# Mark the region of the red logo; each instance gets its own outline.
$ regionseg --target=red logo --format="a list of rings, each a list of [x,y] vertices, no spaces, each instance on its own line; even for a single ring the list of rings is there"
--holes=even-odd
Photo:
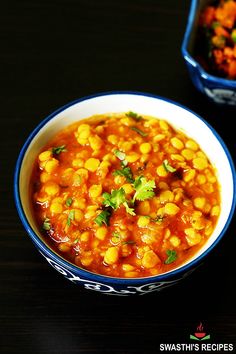
[[[202,323],[200,322],[199,326],[197,326],[196,331],[193,336],[191,333],[190,335],[190,339],[197,340],[205,340],[210,339],[210,335],[206,335],[206,331],[205,333]]]

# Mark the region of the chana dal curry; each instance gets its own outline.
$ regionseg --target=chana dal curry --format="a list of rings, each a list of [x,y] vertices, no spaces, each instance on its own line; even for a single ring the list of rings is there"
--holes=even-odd
[[[151,276],[166,272],[180,265],[194,255],[210,236],[216,224],[220,211],[220,196],[219,187],[214,169],[207,157],[196,142],[181,132],[176,130],[163,120],[128,112],[129,113],[97,115],[71,125],[60,132],[47,144],[37,158],[31,180],[31,187],[34,212],[45,239],[58,253],[71,262],[90,271],[108,276],[129,278]]]

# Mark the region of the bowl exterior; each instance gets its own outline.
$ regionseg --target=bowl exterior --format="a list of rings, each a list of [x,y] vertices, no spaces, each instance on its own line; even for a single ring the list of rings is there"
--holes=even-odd
[[[191,274],[196,267],[176,275],[166,277],[163,274],[163,281],[155,281],[155,277],[151,278],[121,279],[117,279],[99,275],[94,273],[86,272],[82,269],[73,267],[73,269],[71,268],[69,263],[65,263],[55,254],[50,254],[46,248],[40,246],[34,242],[35,245],[40,253],[53,268],[67,279],[85,289],[109,295],[126,296],[142,295],[159,291],[176,284],[190,274]]]
[[[236,105],[236,80],[229,80],[214,76],[207,73],[203,68],[193,57],[189,50],[190,45],[193,44],[194,40],[193,36],[197,30],[198,16],[204,2],[197,0],[192,0],[190,9],[188,17],[187,25],[181,49],[182,51],[182,55],[186,64],[190,77],[195,87],[202,93],[206,95],[209,99],[215,103],[221,104],[232,105]]]
[[[236,82],[232,82],[232,84],[229,80],[217,79],[217,78],[202,72],[201,68],[190,59],[193,59],[186,55],[184,57],[190,77],[194,85],[198,90],[204,94],[212,101],[219,104],[236,105]]]

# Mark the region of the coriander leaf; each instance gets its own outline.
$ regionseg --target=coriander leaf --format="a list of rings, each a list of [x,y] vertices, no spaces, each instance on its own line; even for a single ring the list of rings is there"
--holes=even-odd
[[[132,130],[136,132],[140,135],[144,137],[148,135],[146,132],[144,132],[136,127],[131,127]]]
[[[126,112],[126,116],[132,118],[137,121],[142,120],[143,120],[143,117],[134,112],[130,111],[127,113]]]
[[[65,202],[66,206],[70,207],[73,201],[74,200],[70,197],[68,198],[67,198]]]
[[[123,152],[119,150],[115,149],[114,152],[115,156],[121,161],[121,166],[123,167],[127,166],[128,162],[125,160],[126,156],[127,155]]]
[[[122,162],[121,160],[121,166],[122,168],[127,166],[128,164],[127,160],[123,160]]]
[[[115,231],[112,233],[112,240],[111,238],[112,243],[117,245],[118,244],[119,244],[121,240],[121,236],[119,232]]]
[[[52,153],[58,155],[62,152],[66,152],[68,150],[65,149],[65,145],[60,145],[62,146],[54,147],[52,149]]]
[[[120,160],[122,161],[125,160],[126,156],[127,155],[123,152],[119,150],[115,149],[114,152],[115,156]]]
[[[163,162],[163,166],[167,172],[171,172],[172,173],[176,171],[176,169],[170,165],[167,159],[166,158]]]
[[[134,181],[134,180],[131,168],[129,167],[125,167],[121,170],[117,170],[113,172],[113,175],[116,176],[124,176],[129,183],[133,183]]]
[[[164,263],[166,264],[170,264],[174,262],[177,258],[177,252],[174,250],[167,250],[166,253],[168,257],[165,261]]]
[[[107,210],[103,210],[95,219],[94,221],[100,226],[102,226],[102,223],[106,224],[104,225],[109,225],[109,219],[111,215],[111,213]]]
[[[148,181],[145,177],[141,176],[140,176],[136,178],[134,182],[134,188],[136,191],[133,198],[133,202],[136,200],[142,201],[148,199],[152,198],[155,194],[153,190],[156,187],[155,182],[154,180],[150,180]]]
[[[127,213],[133,216],[135,216],[136,215],[134,211],[134,208],[130,208],[127,202],[124,202],[123,204],[125,208]]]
[[[50,220],[49,218],[45,218],[45,219],[42,226],[43,230],[49,231],[51,227]]]
[[[70,226],[71,225],[71,221],[73,221],[75,216],[75,210],[70,210],[69,215],[68,213],[67,225]]]
[[[112,234],[112,236],[116,238],[120,238],[120,233],[116,231],[115,230]]]
[[[123,241],[122,243],[123,245],[128,244],[135,244],[136,242],[132,240],[126,240],[128,241]]]
[[[111,194],[110,194],[106,192],[102,195],[104,199],[103,204],[107,207],[109,206],[116,210],[117,209],[126,201],[125,194],[125,192],[123,188],[121,188],[116,190],[112,190]]]
[[[125,208],[127,213],[133,216],[136,215],[133,208],[130,208],[126,199],[125,195],[125,191],[123,188],[119,188],[121,189],[114,190],[110,193],[112,194],[107,193],[103,193],[103,195],[102,195],[104,199],[103,204],[107,207],[111,207],[115,210],[117,210],[122,204]]]

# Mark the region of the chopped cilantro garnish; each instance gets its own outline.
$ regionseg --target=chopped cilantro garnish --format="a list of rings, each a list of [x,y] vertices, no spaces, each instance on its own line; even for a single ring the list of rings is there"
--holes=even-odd
[[[49,231],[51,227],[50,220],[49,218],[45,218],[45,219],[42,226],[43,230]]]
[[[106,192],[102,194],[102,195],[104,199],[103,204],[107,207],[111,207],[116,210],[117,209],[126,201],[125,194],[125,192],[123,188],[118,189],[112,190],[111,194],[110,194]]]
[[[146,132],[144,132],[136,127],[131,127],[132,130],[136,132],[140,135],[144,137],[148,135]]]
[[[103,210],[95,219],[94,221],[100,226],[102,226],[102,223],[106,224],[104,225],[109,225],[109,219],[111,215],[111,213],[107,210]]]
[[[136,242],[132,240],[126,240],[128,241],[123,241],[122,243],[123,245],[128,244],[135,244]]]
[[[130,111],[127,113],[126,112],[126,116],[132,118],[137,121],[142,120],[143,120],[143,117],[134,112]]]
[[[174,250],[167,250],[166,253],[168,257],[165,261],[164,263],[166,264],[170,264],[174,262],[177,258],[177,252]]]
[[[119,150],[115,149],[114,152],[115,156],[121,161],[121,166],[123,167],[127,166],[128,162],[125,160],[126,156],[127,155],[123,152]]]
[[[117,210],[122,204],[125,208],[127,213],[131,215],[135,215],[134,209],[129,207],[128,202],[126,199],[125,192],[126,191],[122,188],[118,189],[112,190],[111,194],[110,194],[106,192],[102,195],[104,199],[103,204],[107,207],[111,207],[115,210]]]
[[[73,201],[74,200],[70,197],[68,198],[67,198],[65,202],[66,206],[70,207]]]
[[[115,156],[120,160],[122,161],[125,160],[126,156],[127,155],[123,152],[119,150],[115,149],[114,152]]]
[[[122,168],[127,166],[128,164],[127,160],[123,160],[122,162],[121,160],[121,166]]]
[[[120,233],[116,231],[115,230],[112,234],[112,236],[116,238],[120,238]]]
[[[170,165],[167,159],[166,158],[163,162],[163,166],[167,172],[171,172],[172,173],[176,171],[176,169]]]
[[[134,180],[131,168],[129,167],[125,167],[121,170],[117,170],[113,172],[113,175],[116,176],[124,176],[129,183],[133,183],[134,181]]]
[[[75,216],[75,210],[70,210],[69,215],[68,213],[67,224],[69,227],[71,225],[71,221],[73,221]]]
[[[123,203],[123,204],[125,208],[127,213],[133,216],[136,215],[134,211],[134,208],[130,208],[127,202],[127,201]]]
[[[112,240],[111,238],[112,243],[117,245],[118,244],[121,242],[121,235],[118,231],[114,231],[113,233],[112,231]]]
[[[68,150],[65,149],[65,145],[60,145],[62,146],[54,147],[52,149],[52,153],[58,155],[62,152],[66,152]]]
[[[142,201],[148,199],[152,198],[155,194],[153,190],[156,187],[155,182],[154,180],[150,180],[148,181],[145,177],[141,176],[140,176],[135,179],[134,184],[135,193],[133,198],[133,202],[136,200]]]

